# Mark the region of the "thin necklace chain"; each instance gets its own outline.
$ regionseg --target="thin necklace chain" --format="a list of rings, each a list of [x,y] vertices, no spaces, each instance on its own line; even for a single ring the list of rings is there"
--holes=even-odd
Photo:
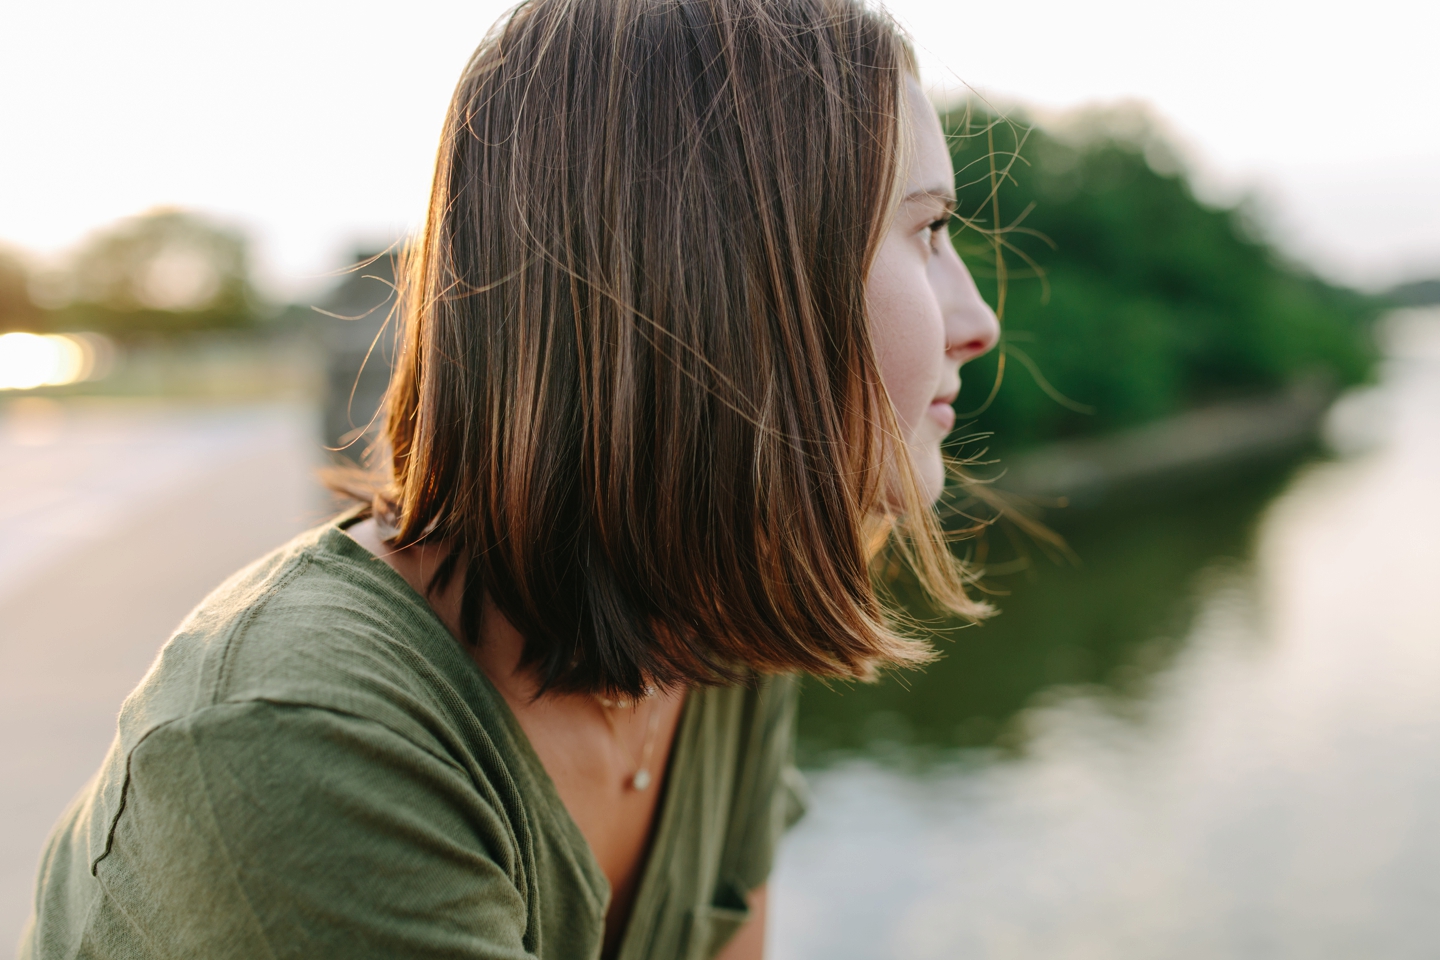
[[[640,758],[637,762],[633,753],[618,732],[611,711],[638,705],[641,700],[647,700],[654,696],[655,688],[651,686],[646,688],[644,696],[633,701],[621,699],[617,700],[596,696],[614,741],[622,748],[635,770],[627,780],[627,784],[636,791],[645,791],[653,781],[650,764],[654,748],[660,713],[658,705],[651,707]]]

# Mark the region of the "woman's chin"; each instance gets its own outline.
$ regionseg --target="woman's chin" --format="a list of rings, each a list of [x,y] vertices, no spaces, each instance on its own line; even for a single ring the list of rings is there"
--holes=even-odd
[[[915,453],[915,479],[927,503],[935,504],[943,494],[946,475],[943,458],[938,443],[931,447]]]

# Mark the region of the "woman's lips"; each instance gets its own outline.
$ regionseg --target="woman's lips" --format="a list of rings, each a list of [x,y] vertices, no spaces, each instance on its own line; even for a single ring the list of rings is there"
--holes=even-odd
[[[951,400],[937,399],[930,404],[927,411],[928,416],[933,419],[947,434],[954,426],[956,417]]]

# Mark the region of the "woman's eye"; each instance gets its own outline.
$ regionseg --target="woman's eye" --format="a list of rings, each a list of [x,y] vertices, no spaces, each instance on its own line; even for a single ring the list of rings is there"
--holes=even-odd
[[[938,243],[939,239],[948,235],[949,226],[953,217],[948,214],[931,222],[926,226],[929,232],[932,245]]]

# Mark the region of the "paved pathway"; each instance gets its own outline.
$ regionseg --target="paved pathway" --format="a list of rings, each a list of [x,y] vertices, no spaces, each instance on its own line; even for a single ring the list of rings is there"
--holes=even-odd
[[[0,410],[0,957],[8,957],[28,915],[35,862],[52,823],[98,765],[110,743],[120,702],[146,670],[156,651],[186,612],[224,577],[323,516],[326,501],[312,478],[318,454],[310,412],[281,406],[197,410],[133,403],[47,405],[14,402]]]

